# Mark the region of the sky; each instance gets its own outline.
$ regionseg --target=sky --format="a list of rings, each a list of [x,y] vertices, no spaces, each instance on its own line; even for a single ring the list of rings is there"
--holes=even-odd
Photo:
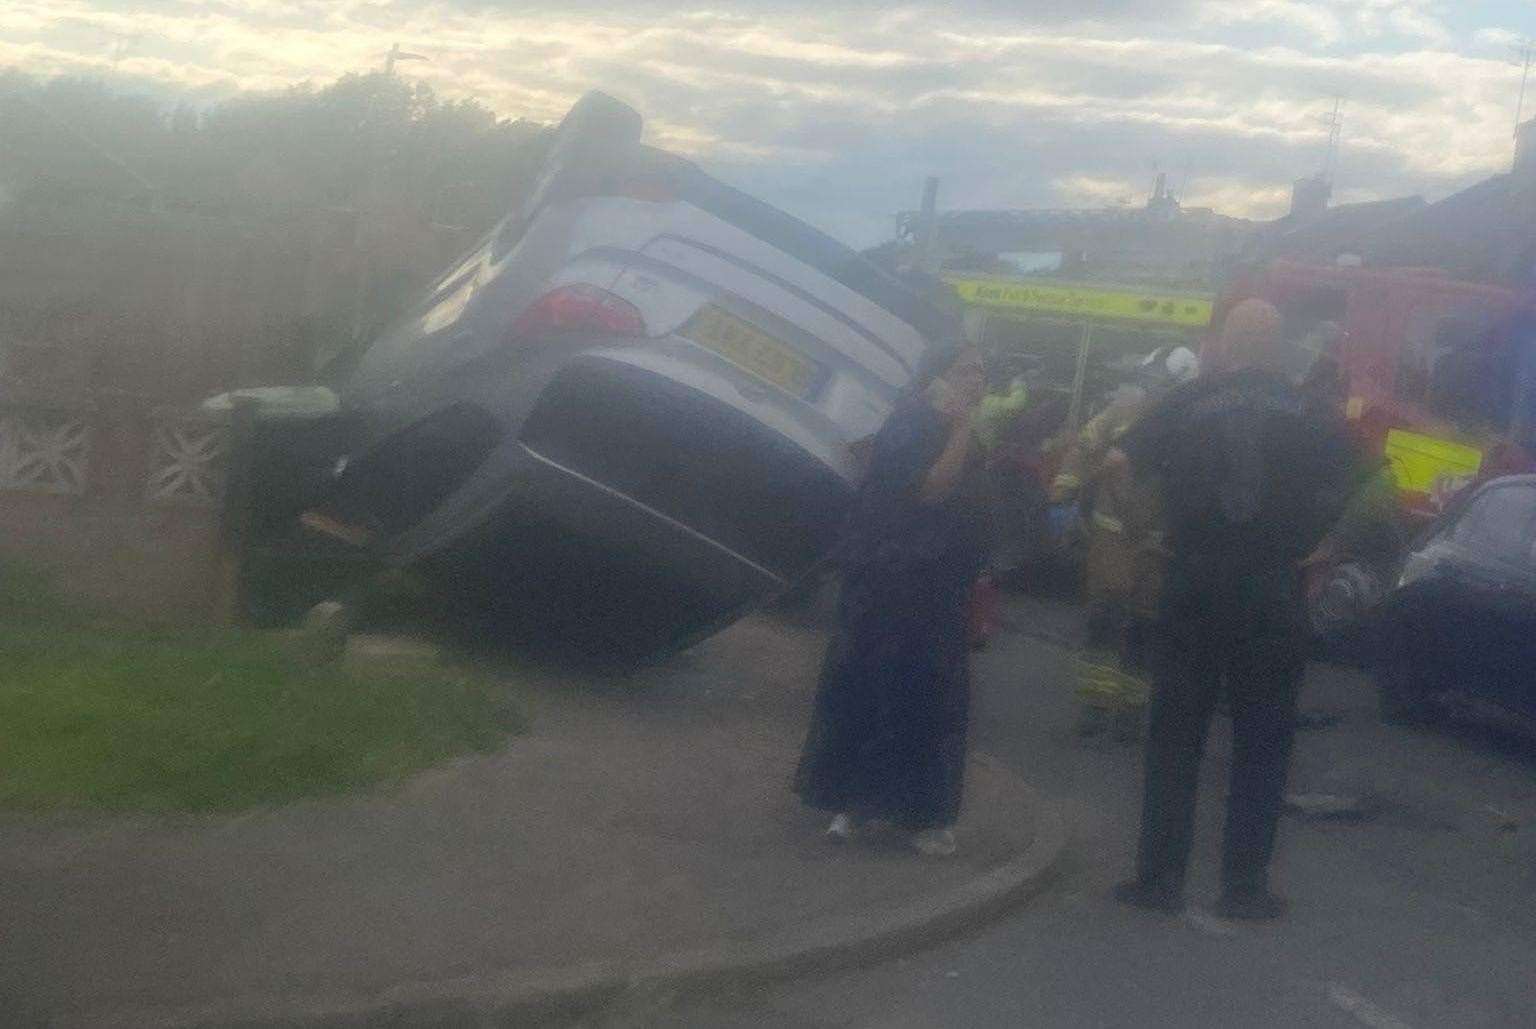
[[[392,42],[431,59],[398,67],[448,96],[474,96],[506,116],[554,122],[583,91],[603,88],[645,114],[648,141],[689,155],[715,174],[859,246],[891,237],[895,212],[917,206],[925,175],[939,175],[944,208],[1066,207],[1140,204],[1161,169],[1187,204],[1254,218],[1283,214],[1293,179],[1321,169],[1334,97],[1343,97],[1344,121],[1334,197],[1344,203],[1417,193],[1434,200],[1509,166],[1520,76],[1513,47],[1536,32],[1536,0],[955,0],[907,5],[866,0],[632,0],[515,3],[510,0],[6,0],[0,7],[0,65],[43,76],[87,74],[160,96],[205,103],[243,91],[272,90],[379,67]]]

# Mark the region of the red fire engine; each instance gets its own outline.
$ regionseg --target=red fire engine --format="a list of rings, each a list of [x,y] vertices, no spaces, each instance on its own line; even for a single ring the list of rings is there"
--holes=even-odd
[[[1316,339],[1326,339],[1347,381],[1347,413],[1365,446],[1388,459],[1407,509],[1418,514],[1432,514],[1449,494],[1471,479],[1534,469],[1527,449],[1533,395],[1528,350],[1536,341],[1524,338],[1521,295],[1502,287],[1458,281],[1429,269],[1373,269],[1309,264],[1282,260],[1239,272],[1219,300],[1212,323],[1218,333],[1228,311],[1243,299],[1260,298],[1272,303],[1281,315],[1283,337],[1304,354]]]

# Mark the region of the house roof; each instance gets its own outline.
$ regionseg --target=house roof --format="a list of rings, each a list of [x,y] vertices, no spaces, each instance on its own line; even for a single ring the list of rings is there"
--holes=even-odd
[[[1455,278],[1515,286],[1529,283],[1536,256],[1536,185],[1511,174],[1492,177],[1373,233],[1363,255],[1377,266],[1429,266],[1443,268]]]
[[[1379,230],[1415,215],[1428,206],[1421,196],[1409,197],[1336,206],[1312,217],[1286,216],[1263,228],[1247,256],[1258,261],[1279,258],[1332,260],[1344,253],[1364,254],[1368,242]]]
[[[1497,175],[1431,205],[1418,196],[1335,207],[1316,217],[1301,220],[1289,215],[1264,228],[1245,257],[1259,262],[1277,258],[1330,261],[1345,253],[1356,254],[1372,267],[1433,267],[1461,280],[1515,286],[1529,284],[1536,261],[1536,184],[1514,174]]]

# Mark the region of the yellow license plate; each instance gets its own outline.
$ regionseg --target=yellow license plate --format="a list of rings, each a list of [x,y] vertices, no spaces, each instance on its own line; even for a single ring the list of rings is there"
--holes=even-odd
[[[736,365],[795,396],[805,397],[815,385],[819,367],[792,348],[752,325],[715,306],[705,306],[680,331],[685,337],[720,354]]]

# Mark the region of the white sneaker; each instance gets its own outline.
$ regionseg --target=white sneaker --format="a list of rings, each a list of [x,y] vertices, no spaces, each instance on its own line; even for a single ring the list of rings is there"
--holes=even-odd
[[[928,857],[952,857],[957,851],[957,846],[953,832],[949,829],[929,829],[916,833],[912,838],[912,846],[921,854]]]
[[[825,834],[829,841],[835,843],[845,843],[852,839],[855,832],[855,826],[850,816],[844,813],[836,815],[827,828]]]

